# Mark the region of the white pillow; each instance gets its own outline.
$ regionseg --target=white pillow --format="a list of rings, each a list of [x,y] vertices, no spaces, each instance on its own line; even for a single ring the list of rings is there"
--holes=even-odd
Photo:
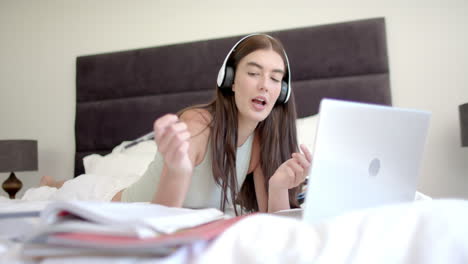
[[[121,177],[130,177],[141,176],[146,170],[148,166],[154,158],[157,151],[156,143],[152,140],[144,141],[127,149],[122,148],[129,143],[127,140],[114,148],[112,152],[104,156],[96,154],[89,155],[83,158],[83,161],[86,174],[92,174],[100,176]]]
[[[305,144],[309,150],[310,151],[312,152],[314,147],[316,134],[317,130],[318,120],[318,114],[302,118],[298,118],[296,121],[296,126],[298,138],[298,143],[301,144]]]

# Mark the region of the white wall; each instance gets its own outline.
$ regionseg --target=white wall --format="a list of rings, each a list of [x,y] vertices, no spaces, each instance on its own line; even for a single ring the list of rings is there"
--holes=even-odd
[[[203,1],[172,1],[154,0],[124,1],[110,0],[106,1],[0,0],[0,139],[24,138],[39,140],[39,172],[18,172],[17,176],[24,182],[26,188],[38,184],[40,175],[52,175],[60,179],[72,178],[74,153],[75,75],[75,58],[81,55],[129,49],[254,32],[291,28],[382,16],[386,17],[393,100],[395,106],[432,110],[433,116],[421,174],[420,190],[435,197],[468,197],[468,148],[460,148],[459,124],[457,106],[468,101],[468,2],[451,0],[384,1],[358,0],[352,1],[252,1],[248,0],[226,1],[207,0]],[[8,173],[0,173],[0,182],[7,177]]]

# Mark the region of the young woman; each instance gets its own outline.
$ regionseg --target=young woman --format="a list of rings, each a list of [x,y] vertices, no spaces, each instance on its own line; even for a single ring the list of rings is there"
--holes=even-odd
[[[230,206],[237,215],[243,211],[272,212],[298,206],[296,197],[301,184],[304,180],[311,164],[311,155],[305,146],[301,146],[303,153],[298,152],[295,123],[296,119],[294,97],[290,96],[289,63],[281,43],[273,37],[262,34],[254,34],[246,37],[237,43],[229,53],[220,71],[215,99],[210,104],[195,106],[184,110],[178,115],[167,114],[154,122],[155,139],[158,146],[158,153],[146,172],[139,181],[114,196],[113,201],[148,201],[169,206],[184,207],[217,207],[224,211]]]
[[[229,52],[219,72],[215,99],[211,103],[191,107],[182,111],[178,115],[168,114],[155,121],[154,131],[158,152],[145,173],[138,181],[121,191],[110,191],[106,184],[89,183],[95,179],[81,176],[69,181],[61,188],[62,182],[57,182],[46,176],[41,180],[41,184],[62,189],[66,187],[70,190],[77,189],[72,181],[82,181],[95,188],[94,192],[106,197],[113,197],[112,201],[139,202],[151,202],[169,206],[196,208],[213,207],[239,214],[253,211],[272,212],[298,206],[297,195],[310,167],[311,155],[306,146],[301,146],[302,154],[298,149],[296,135],[296,115],[294,99],[290,85],[290,71],[287,57],[281,43],[273,37],[262,34],[255,34],[242,38]]]

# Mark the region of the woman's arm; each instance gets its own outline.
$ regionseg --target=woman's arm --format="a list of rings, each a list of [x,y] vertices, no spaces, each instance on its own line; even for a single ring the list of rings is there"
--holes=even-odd
[[[269,190],[268,195],[268,211],[269,213],[276,212],[282,210],[290,209],[290,205],[289,198],[288,189],[284,188],[277,188],[273,183],[273,186],[270,182],[268,185]]]
[[[264,175],[260,166],[257,166],[254,171],[253,174],[254,185],[256,194],[257,201],[259,212],[268,212],[268,197],[267,192],[265,186],[265,180]]]
[[[251,157],[249,168],[249,173],[253,173],[253,178],[254,186],[259,212],[268,212],[268,197],[265,182],[265,178],[262,170],[260,164],[260,148],[259,139],[258,135],[255,135],[252,148]]]
[[[305,145],[301,145],[301,148],[304,154],[300,153],[293,153],[292,158],[284,162],[276,171],[270,179],[268,183],[268,212],[275,212],[281,210],[290,209],[288,190],[297,186],[304,181],[308,173],[312,161],[312,157],[310,152]]]
[[[181,115],[180,119],[173,115],[167,115],[157,120],[154,125],[155,139],[158,145],[158,151],[160,151],[164,159],[164,166],[160,178],[160,182],[156,188],[156,192],[152,202],[168,206],[177,207],[182,206],[189,188],[193,169],[197,165],[202,161],[206,151],[209,133],[209,129],[205,129],[207,125],[207,119],[202,116],[198,110],[190,110]]]
[[[268,194],[265,186],[265,178],[261,166],[257,166],[253,173],[254,183],[259,212],[274,212],[291,208],[290,207],[289,203],[288,188],[278,188],[274,185],[268,184]]]
[[[198,165],[203,159],[206,151],[209,133],[208,125],[210,121],[210,115],[208,111],[200,109],[191,109],[183,113],[179,119],[176,115],[167,115],[162,117],[155,121],[154,125],[155,139],[159,151],[163,157],[163,167],[160,172],[158,186],[148,186],[154,190],[154,194],[150,200],[154,203],[163,204],[169,206],[182,206],[184,200],[190,184],[193,167]],[[124,190],[120,190],[112,199],[112,201],[121,201]]]

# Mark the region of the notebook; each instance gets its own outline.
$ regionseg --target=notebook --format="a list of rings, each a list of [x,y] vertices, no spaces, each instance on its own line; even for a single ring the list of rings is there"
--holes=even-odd
[[[320,104],[318,125],[313,154],[313,161],[309,174],[303,216],[304,221],[311,223],[316,223],[351,211],[414,200],[419,172],[430,119],[430,112],[330,99],[323,99]]]

